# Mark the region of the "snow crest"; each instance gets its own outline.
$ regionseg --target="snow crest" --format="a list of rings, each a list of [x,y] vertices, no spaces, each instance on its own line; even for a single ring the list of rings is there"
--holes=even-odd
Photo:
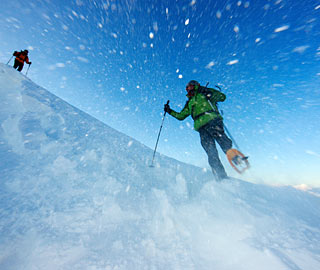
[[[149,168],[153,151],[132,138],[118,132],[53,95],[10,67],[0,64],[0,71],[0,251],[0,269],[204,269],[260,269],[302,269],[315,270],[320,268],[320,198],[307,192],[289,187],[272,187],[253,184],[235,179],[219,183],[214,182],[210,173],[199,168],[156,154],[156,167]]]

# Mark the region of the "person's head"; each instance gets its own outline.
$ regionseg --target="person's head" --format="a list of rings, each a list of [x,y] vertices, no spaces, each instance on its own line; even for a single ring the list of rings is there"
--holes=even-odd
[[[186,91],[188,92],[188,96],[194,96],[196,90],[199,88],[200,84],[200,83],[194,80],[191,80],[191,82],[190,80],[186,86]]]
[[[24,54],[28,55],[28,50],[25,49],[23,52]]]

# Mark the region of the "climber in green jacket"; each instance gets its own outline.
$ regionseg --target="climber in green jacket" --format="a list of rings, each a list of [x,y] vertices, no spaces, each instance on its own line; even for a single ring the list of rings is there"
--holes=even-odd
[[[186,88],[188,100],[181,112],[177,112],[171,109],[169,105],[165,103],[164,110],[172,116],[179,120],[183,120],[190,115],[194,121],[194,129],[199,132],[202,146],[208,155],[208,161],[212,169],[212,171],[218,182],[228,177],[222,164],[219,157],[215,142],[219,144],[224,153],[225,153],[232,148],[232,141],[227,136],[224,131],[223,119],[216,105],[217,102],[222,102],[226,99],[226,95],[219,91],[214,89],[202,86],[196,81],[192,80],[187,84]]]

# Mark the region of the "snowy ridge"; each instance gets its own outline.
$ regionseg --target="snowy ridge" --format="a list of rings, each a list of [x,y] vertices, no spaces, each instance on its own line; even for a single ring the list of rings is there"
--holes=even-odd
[[[221,183],[214,182],[210,173],[197,168],[157,154],[155,168],[149,168],[153,151],[128,136],[120,133],[70,105],[34,83],[8,66],[0,64],[0,269],[154,269],[270,269],[317,270],[320,266],[320,198],[309,193],[289,187],[272,187],[253,184],[235,179]]]

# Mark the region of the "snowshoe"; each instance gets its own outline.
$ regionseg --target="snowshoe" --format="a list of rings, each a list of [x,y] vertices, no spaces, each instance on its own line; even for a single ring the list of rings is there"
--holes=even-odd
[[[227,156],[227,158],[230,164],[238,173],[242,174],[245,170],[249,169],[250,165],[248,161],[248,157],[243,155],[241,152],[236,149],[229,149],[226,154]]]

